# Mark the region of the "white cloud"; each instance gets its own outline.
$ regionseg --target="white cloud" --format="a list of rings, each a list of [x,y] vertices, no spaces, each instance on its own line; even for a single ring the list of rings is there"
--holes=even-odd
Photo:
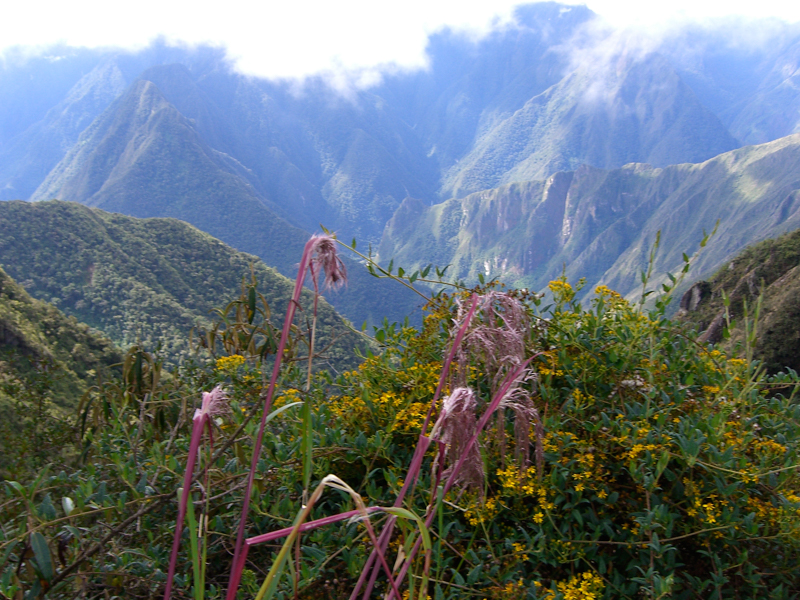
[[[206,43],[224,46],[243,72],[270,77],[296,77],[321,72],[346,70],[360,72],[360,77],[374,77],[374,69],[392,65],[402,69],[424,66],[427,35],[445,26],[471,31],[478,35],[508,18],[518,0],[494,0],[490,2],[465,2],[461,0],[407,0],[401,3],[371,0],[309,0],[292,2],[233,0],[223,4],[216,0],[142,0],[127,3],[104,0],[29,0],[5,4],[0,20],[0,50],[16,45],[43,46],[60,42],[76,46],[141,48],[160,35],[173,42]],[[789,20],[800,20],[800,4],[774,0],[746,1],[672,0],[668,5],[637,0],[588,0],[588,6],[617,26],[659,24],[671,18],[705,18],[727,14],[754,16],[778,15]]]

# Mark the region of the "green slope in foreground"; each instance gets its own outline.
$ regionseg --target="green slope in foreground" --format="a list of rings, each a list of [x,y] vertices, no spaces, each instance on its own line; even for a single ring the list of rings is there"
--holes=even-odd
[[[209,325],[209,312],[239,297],[243,276],[250,277],[251,263],[261,291],[269,303],[273,322],[280,326],[294,284],[253,256],[236,251],[209,235],[179,220],[167,218],[139,219],[61,201],[33,202],[0,202],[0,263],[32,296],[53,303],[66,313],[100,330],[123,348],[138,342],[151,351],[160,345],[165,356],[174,362],[189,355],[188,336],[193,325]],[[345,320],[325,301],[320,300],[318,338],[323,345],[334,342],[327,355],[330,364],[337,368],[350,367],[356,360],[356,349],[364,344],[364,337],[350,330]],[[311,293],[306,291],[302,305],[310,307]]]
[[[800,229],[774,239],[766,240],[747,248],[719,270],[707,281],[698,281],[682,296],[680,318],[703,332],[701,340],[729,345],[745,341],[745,305],[752,325],[759,296],[761,296],[761,307],[756,329],[757,339],[754,350],[757,357],[763,360],[766,367],[773,372],[789,367],[800,371]],[[723,293],[729,298],[729,317],[732,323],[730,340],[723,341],[723,328],[727,326]]]

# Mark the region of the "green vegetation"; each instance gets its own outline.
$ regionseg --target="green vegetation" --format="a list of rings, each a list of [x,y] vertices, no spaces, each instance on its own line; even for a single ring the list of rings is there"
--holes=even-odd
[[[0,475],[12,473],[29,473],[61,451],[61,445],[71,446],[71,441],[65,420],[71,420],[79,399],[99,377],[111,376],[112,367],[121,361],[121,354],[112,343],[72,317],[68,317],[53,306],[32,298],[0,268],[0,441]]]
[[[586,308],[576,302],[577,289],[562,278],[549,283],[554,303],[546,307],[536,295],[489,286],[439,295],[430,302],[422,328],[388,324],[375,333],[383,349],[336,378],[321,371],[310,379],[300,351],[281,370],[261,450],[256,458],[246,537],[267,534],[265,543],[252,542],[236,597],[307,598],[347,598],[358,582],[370,585],[368,561],[372,548],[386,541],[386,569],[393,569],[400,594],[412,598],[584,599],[796,597],[800,590],[800,408],[796,398],[800,381],[794,376],[765,377],[758,364],[706,349],[664,316],[668,299],[662,296],[649,314],[602,286]],[[95,386],[74,419],[80,457],[53,455],[46,471],[23,473],[3,486],[0,504],[0,594],[8,598],[95,596],[150,598],[163,594],[180,488],[191,495],[172,598],[222,598],[225,594],[245,483],[265,398],[265,363],[259,353],[241,345],[212,359],[187,364],[171,378],[158,378],[146,353],[130,352],[122,382]],[[192,423],[214,433],[196,456],[200,438],[191,436]],[[295,543],[291,525],[300,517],[313,521]],[[396,503],[394,533],[376,540],[388,525],[386,510]],[[391,591],[377,562],[374,594]],[[355,511],[374,512],[369,523],[342,519]],[[219,392],[200,397],[220,384],[230,402],[223,411]],[[197,457],[198,468],[193,477],[183,469]]]
[[[31,369],[46,367],[54,372],[53,391],[56,397],[63,401],[62,408],[73,408],[75,403],[101,370],[121,361],[121,354],[113,343],[73,317],[68,317],[52,305],[31,298],[20,286],[0,268],[0,342],[4,354],[1,372],[8,376],[13,372],[4,370],[13,367],[26,374],[26,365]]]
[[[788,368],[800,370],[800,256],[800,229],[774,239],[767,240],[749,247],[716,272],[709,280],[696,283],[683,297],[681,319],[695,326],[707,342],[722,343],[730,349],[744,342],[747,334],[745,327],[746,317],[754,318],[758,309],[758,320],[755,324],[756,342],[754,350],[756,355],[770,371],[775,372]]]
[[[0,202],[0,253],[5,270],[35,297],[53,303],[65,312],[101,331],[123,348],[136,344],[156,350],[172,364],[191,355],[187,339],[192,326],[211,327],[211,309],[238,297],[244,281],[249,283],[252,269],[272,314],[282,314],[291,295],[292,283],[254,257],[234,250],[209,235],[175,219],[140,219],[109,213],[68,202]],[[363,347],[364,337],[352,331],[327,302],[320,300],[318,334],[321,345],[334,344],[326,355],[331,364],[341,370],[355,365],[356,348]]]

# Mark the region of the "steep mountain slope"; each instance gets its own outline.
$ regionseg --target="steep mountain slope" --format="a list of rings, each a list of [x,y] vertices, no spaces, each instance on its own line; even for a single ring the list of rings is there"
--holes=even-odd
[[[448,29],[434,33],[429,38],[427,52],[430,58],[428,70],[410,72],[388,73],[374,92],[391,104],[404,120],[413,125],[428,152],[436,161],[441,170],[449,169],[468,152],[475,138],[518,110],[531,98],[540,94],[563,78],[570,71],[570,56],[565,50],[573,36],[596,16],[586,6],[566,6],[553,1],[517,6],[512,23],[492,31],[485,37],[477,39],[465,33]]]
[[[94,378],[101,370],[108,369],[122,360],[122,354],[112,343],[72,317],[68,317],[52,305],[32,298],[0,267],[0,383],[0,416],[4,413],[13,398],[4,397],[3,388],[8,386],[13,387],[13,381],[26,375],[28,371],[37,367],[54,373],[53,382],[54,402],[61,408],[72,407],[88,386],[95,383]]]
[[[61,101],[48,111],[46,115],[12,140],[8,147],[0,149],[0,199],[29,198],[48,174],[78,140],[79,136],[106,107],[123,92],[127,85],[117,64],[112,60],[104,62],[79,80]]]
[[[762,359],[766,367],[774,372],[788,367],[800,371],[800,229],[774,239],[769,239],[748,247],[723,266],[707,281],[697,281],[681,300],[680,318],[702,332],[701,341],[731,345],[745,341],[744,309],[747,304],[752,327],[759,296],[763,294],[760,317],[756,324],[757,340],[755,348],[756,356]],[[733,325],[730,340],[724,342],[722,332],[727,323],[723,298],[723,292],[729,299],[729,318]]]
[[[392,259],[407,270],[434,260],[440,264],[453,263],[454,275],[474,280],[478,272],[501,277],[523,286],[540,289],[565,270],[570,278],[586,277],[592,286],[601,282],[626,295],[638,288],[640,269],[645,265],[657,231],[662,230],[662,246],[655,264],[656,274],[680,268],[683,252],[694,252],[705,230],[711,231],[719,219],[719,230],[695,263],[693,275],[703,276],[748,244],[800,226],[800,134],[767,144],[739,149],[700,164],[675,165],[661,169],[635,164],[610,172],[583,166],[576,171],[557,173],[546,180],[511,184],[430,207],[408,200],[388,224],[378,252],[382,261]]]
[[[279,218],[244,180],[236,175],[224,160],[201,140],[189,121],[168,102],[152,82],[139,80],[82,134],[81,138],[32,196],[33,200],[57,198],[139,217],[173,217],[188,221],[217,237],[235,232],[241,241],[236,247],[257,254],[284,272],[288,272],[301,254],[307,235]]]
[[[747,100],[742,109],[738,111],[730,127],[733,134],[746,143],[761,143],[787,135],[800,132],[800,38],[779,56],[753,96]]]
[[[0,203],[0,255],[3,268],[23,285],[32,296],[55,303],[61,310],[102,331],[123,347],[140,341],[149,349],[161,344],[165,354],[173,360],[188,355],[188,332],[194,324],[209,324],[209,311],[238,297],[243,276],[249,277],[251,263],[276,320],[284,313],[294,284],[252,256],[238,252],[207,234],[175,219],[138,219],[61,201],[31,203],[15,201]],[[352,332],[325,300],[320,301],[320,329],[323,344],[336,340],[329,357],[339,368],[355,364],[354,350],[363,344],[363,337]],[[310,292],[305,292],[304,305],[309,306]]]
[[[582,163],[602,168],[615,168],[631,162],[645,162],[660,166],[683,162],[698,162],[735,148],[738,144],[714,115],[704,108],[663,57],[651,54],[642,58],[622,53],[597,70],[594,65],[577,70],[543,93],[529,100],[522,108],[477,139],[474,147],[460,162],[448,171],[443,180],[443,191],[457,197],[510,182],[543,179],[558,171],[572,170]]]

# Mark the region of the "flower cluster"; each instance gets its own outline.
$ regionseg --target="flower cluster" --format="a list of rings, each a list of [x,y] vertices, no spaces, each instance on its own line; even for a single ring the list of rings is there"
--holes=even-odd
[[[229,356],[223,356],[217,359],[215,365],[216,370],[222,373],[229,375],[237,371],[237,369],[245,363],[245,358],[241,355],[236,354]]]
[[[557,591],[564,600],[597,600],[602,597],[603,590],[605,589],[605,583],[600,576],[592,572],[586,572],[572,577],[567,581],[556,582]],[[545,590],[542,597],[546,600],[554,600],[559,596],[552,590]]]

